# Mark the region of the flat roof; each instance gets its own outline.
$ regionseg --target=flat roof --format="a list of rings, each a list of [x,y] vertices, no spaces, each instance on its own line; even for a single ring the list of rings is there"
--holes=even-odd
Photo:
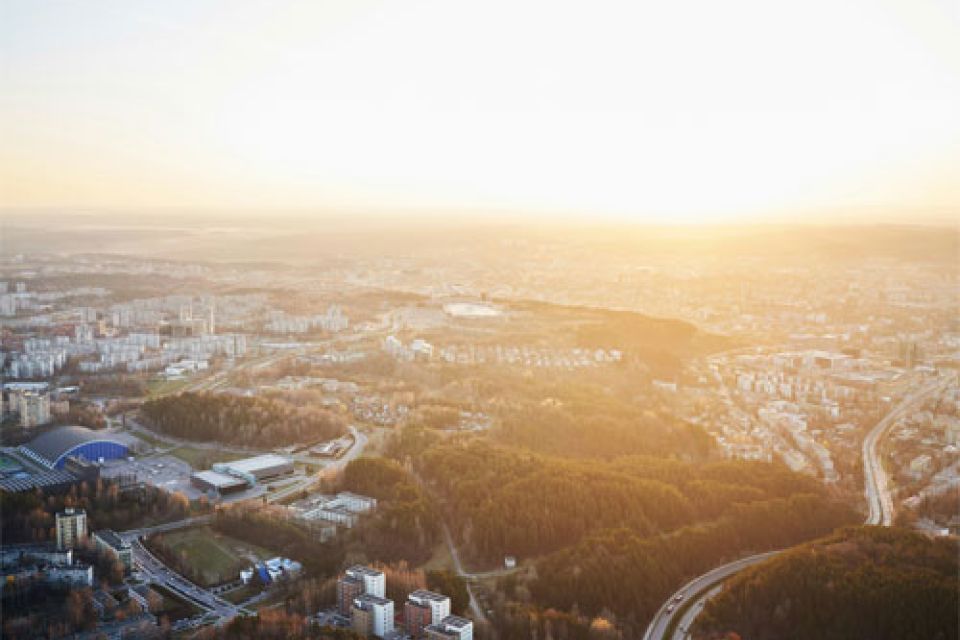
[[[205,482],[216,487],[231,487],[235,486],[246,485],[246,482],[236,477],[212,471],[207,470],[193,473],[191,477]]]
[[[359,595],[355,598],[355,602],[362,604],[372,604],[381,605],[393,604],[392,600],[367,593]]]
[[[354,574],[372,576],[382,576],[385,574],[381,571],[362,565],[354,565],[345,571],[349,574]]]
[[[449,600],[448,596],[434,592],[422,589],[419,589],[412,592],[408,595],[408,599],[418,599],[423,600],[438,601],[440,602]]]
[[[129,543],[125,542],[115,531],[108,529],[94,531],[94,536],[102,541],[109,546],[116,550],[126,549],[130,547]]]
[[[450,615],[443,618],[442,623],[443,625],[456,627],[457,628],[462,628],[468,625],[472,625],[472,621],[468,619],[458,616]]]
[[[223,467],[243,472],[251,473],[260,470],[273,467],[292,464],[292,460],[288,458],[274,454],[265,454],[263,455],[222,463]]]

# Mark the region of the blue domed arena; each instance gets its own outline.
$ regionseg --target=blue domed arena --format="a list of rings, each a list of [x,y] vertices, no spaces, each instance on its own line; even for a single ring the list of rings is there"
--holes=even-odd
[[[78,426],[66,426],[49,431],[37,437],[27,444],[19,447],[19,450],[41,465],[53,469],[62,469],[68,457],[73,456],[94,462],[103,460],[120,459],[129,456],[128,444],[111,434]]]

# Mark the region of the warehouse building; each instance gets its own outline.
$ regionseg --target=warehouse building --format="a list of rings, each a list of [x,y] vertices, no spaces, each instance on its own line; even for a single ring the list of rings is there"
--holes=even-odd
[[[248,486],[247,482],[243,479],[234,476],[213,471],[202,471],[191,474],[191,484],[204,492],[215,492],[219,495],[227,495],[245,490]]]
[[[262,481],[293,473],[294,469],[293,461],[288,458],[273,454],[265,454],[260,456],[227,462],[214,464],[212,468],[214,472],[230,475],[245,480],[249,486],[253,486]]]

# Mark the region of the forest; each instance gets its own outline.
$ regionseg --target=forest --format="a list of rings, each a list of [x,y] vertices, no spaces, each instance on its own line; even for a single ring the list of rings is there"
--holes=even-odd
[[[822,536],[859,518],[850,508],[833,500],[815,479],[793,473],[781,464],[737,461],[694,462],[651,456],[625,456],[609,460],[553,457],[464,436],[427,447],[419,456],[408,453],[423,443],[412,429],[404,442],[395,443],[394,453],[406,454],[431,491],[441,498],[445,515],[467,561],[483,567],[498,565],[506,554],[535,561],[535,577],[517,580],[512,588],[542,607],[597,616],[604,610],[637,623],[646,620],[681,582],[725,561],[753,552],[780,548]]]
[[[44,494],[39,491],[22,493],[0,492],[0,506],[3,543],[8,544],[51,541],[55,539],[55,514],[67,507],[86,509],[89,530],[107,528],[119,531],[183,518],[193,511],[203,510],[205,505],[200,503],[192,507],[188,499],[182,493],[173,493],[148,485],[135,492],[121,493],[116,482],[99,480],[92,484],[84,482],[76,484],[63,494]]]
[[[712,440],[704,430],[676,418],[667,407],[659,406],[651,399],[647,408],[640,408],[634,402],[606,393],[601,389],[582,384],[557,385],[553,388],[537,390],[537,401],[525,401],[514,388],[501,397],[510,397],[509,403],[503,402],[496,412],[501,425],[492,432],[493,438],[503,444],[518,446],[553,455],[586,458],[610,458],[630,454],[670,455],[697,459],[706,457],[713,446]],[[544,402],[543,397],[552,398],[553,402]]]
[[[587,535],[597,530],[627,528],[639,536],[653,535],[733,514],[742,505],[786,498],[796,494],[809,494],[827,502],[816,480],[795,474],[782,465],[746,462],[716,462],[701,464],[643,456],[622,457],[611,461],[565,459],[499,446],[475,439],[461,439],[429,447],[413,464],[429,486],[445,499],[448,518],[455,535],[466,543],[476,561],[498,563],[505,554],[529,557],[547,554],[578,543]]]
[[[164,434],[189,440],[207,442],[211,441],[252,446],[274,447],[289,444],[332,439],[345,433],[345,423],[342,416],[316,407],[295,406],[277,399],[241,397],[225,394],[198,393],[186,392],[181,394],[150,400],[142,405],[141,414],[151,427]]]
[[[364,518],[352,533],[353,544],[358,544],[368,558],[386,563],[406,561],[414,565],[419,564],[429,559],[434,547],[440,540],[438,517],[433,506],[410,474],[400,465],[392,460],[381,458],[360,458],[350,462],[344,470],[341,489],[378,498],[377,512],[371,517]]]
[[[933,539],[909,530],[860,526],[842,529],[832,535],[785,552],[736,576],[707,606],[697,622],[695,637],[702,640],[737,636],[754,640],[798,640],[810,638],[829,640],[949,640],[958,638],[960,590],[958,586],[958,545],[956,539]]]

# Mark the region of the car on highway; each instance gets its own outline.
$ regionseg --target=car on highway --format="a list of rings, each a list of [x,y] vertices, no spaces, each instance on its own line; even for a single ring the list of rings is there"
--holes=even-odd
[[[675,604],[671,603],[671,604],[667,606],[666,611],[669,614],[673,612],[675,608]]]
[[[675,602],[679,602],[683,600],[685,595],[686,594],[681,593],[679,594],[677,594],[674,599]]]

